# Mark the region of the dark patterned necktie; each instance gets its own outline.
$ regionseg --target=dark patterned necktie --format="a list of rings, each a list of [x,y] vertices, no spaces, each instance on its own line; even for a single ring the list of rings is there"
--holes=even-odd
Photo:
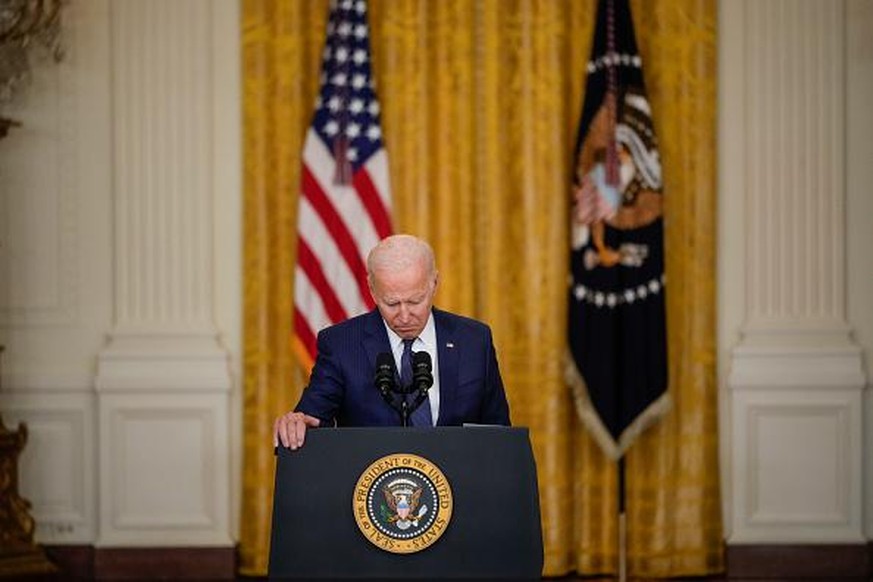
[[[408,387],[412,382],[413,377],[412,366],[412,345],[416,339],[403,339],[404,348],[401,358],[401,364],[400,379],[403,387]],[[412,412],[411,417],[411,422],[412,426],[432,426],[432,418],[429,398],[425,398],[419,407]],[[409,395],[408,401],[411,406],[417,397],[417,392]]]
[[[412,345],[416,339],[403,339],[403,351],[401,356],[400,377],[400,381],[403,388],[408,387],[412,382],[412,377],[413,377],[411,360],[412,358]]]

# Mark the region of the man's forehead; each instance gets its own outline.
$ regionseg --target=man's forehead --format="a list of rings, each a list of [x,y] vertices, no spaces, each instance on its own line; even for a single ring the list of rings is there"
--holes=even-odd
[[[375,289],[384,300],[410,300],[424,297],[430,292],[431,287],[426,280],[423,284],[403,286],[377,286]]]
[[[426,274],[419,277],[408,274],[405,276],[389,277],[376,277],[374,283],[374,292],[378,293],[383,300],[411,300],[419,298],[424,298],[433,288],[433,279]]]

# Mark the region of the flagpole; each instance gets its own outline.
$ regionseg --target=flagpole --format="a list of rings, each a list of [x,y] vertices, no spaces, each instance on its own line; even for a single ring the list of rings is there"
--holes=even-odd
[[[605,100],[607,108],[611,130],[606,150],[607,156],[606,168],[607,172],[606,182],[615,187],[619,186],[618,173],[618,161],[616,137],[618,85],[617,73],[618,61],[610,58],[607,65],[606,94]],[[625,466],[624,453],[618,460],[618,562],[619,582],[626,582],[627,568],[627,542],[625,500]],[[609,58],[617,54],[617,45],[615,35],[615,8],[613,0],[606,0],[606,54]],[[619,410],[622,406],[621,401],[622,393],[618,390]]]
[[[623,454],[618,461],[618,546],[619,550],[618,555],[618,574],[619,582],[626,582],[627,578],[627,542],[625,494],[625,460]]]

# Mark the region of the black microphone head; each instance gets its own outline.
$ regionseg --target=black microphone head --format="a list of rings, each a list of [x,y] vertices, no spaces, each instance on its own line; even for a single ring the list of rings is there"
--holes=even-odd
[[[395,369],[395,364],[393,356],[389,353],[382,353],[377,356],[376,363],[376,369],[374,379],[374,383],[383,395],[393,388],[396,374]]]
[[[413,370],[418,370],[418,369],[430,371],[432,370],[432,362],[430,354],[426,351],[412,352],[412,364]]]
[[[432,362],[430,354],[426,350],[412,353],[413,384],[417,389],[425,391],[433,385]]]
[[[378,353],[376,360],[376,365],[377,373],[385,370],[392,371],[395,365],[393,356],[389,353]]]

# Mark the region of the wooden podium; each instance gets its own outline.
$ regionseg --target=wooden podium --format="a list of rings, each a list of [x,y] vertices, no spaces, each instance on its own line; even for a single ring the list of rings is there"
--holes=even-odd
[[[476,426],[424,428],[325,428],[307,431],[306,444],[297,451],[278,448],[269,572],[270,579],[299,578],[494,578],[539,579],[544,563],[536,471],[527,429]]]

